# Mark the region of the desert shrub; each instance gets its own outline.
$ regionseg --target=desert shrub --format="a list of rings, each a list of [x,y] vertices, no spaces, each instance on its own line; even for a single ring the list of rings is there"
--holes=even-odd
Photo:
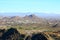
[[[39,33],[35,34],[31,35],[33,36],[29,36],[24,40],[47,40],[47,39],[43,34]]]
[[[16,29],[12,28],[9,29],[4,33],[2,38],[4,39],[2,40],[19,40],[20,38],[20,34]]]

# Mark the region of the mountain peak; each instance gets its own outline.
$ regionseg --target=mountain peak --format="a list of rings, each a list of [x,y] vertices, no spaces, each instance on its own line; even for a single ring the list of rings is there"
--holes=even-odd
[[[17,20],[21,18],[20,16],[12,16],[14,17],[10,17],[15,20],[16,18]]]
[[[38,17],[36,15],[32,14],[27,17],[33,18],[31,17]]]
[[[32,15],[27,15],[23,18],[25,18],[31,19],[38,18],[35,14],[30,14]]]

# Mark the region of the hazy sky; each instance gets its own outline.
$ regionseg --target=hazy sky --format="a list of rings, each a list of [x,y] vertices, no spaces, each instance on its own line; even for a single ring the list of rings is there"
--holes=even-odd
[[[60,13],[60,0],[0,0],[0,12],[4,13],[5,12],[37,12],[50,13]]]

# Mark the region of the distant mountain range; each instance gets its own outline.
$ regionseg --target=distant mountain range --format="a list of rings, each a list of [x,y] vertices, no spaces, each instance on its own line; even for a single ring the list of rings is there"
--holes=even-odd
[[[33,13],[29,12],[25,13],[20,13],[16,12],[18,13],[0,13],[0,16],[24,16],[34,14],[38,16],[39,17],[60,17],[60,14],[52,13]]]
[[[51,25],[52,26],[58,24],[60,27],[60,17],[59,19],[60,15],[56,14],[51,14],[53,15],[49,14],[44,14],[44,16],[42,12],[41,14],[38,14],[40,16],[37,16],[37,14],[33,14],[29,15],[26,15],[22,17],[23,16],[0,16],[0,26],[4,25],[8,25],[6,26],[10,25],[14,25],[24,23],[24,24],[33,23],[37,23],[37,24],[46,26],[47,25]]]
[[[18,21],[25,22],[30,22],[28,23],[32,22],[30,23],[34,22],[39,23],[37,22],[42,21],[43,18],[41,18],[33,14],[31,15],[27,15],[23,17],[18,16],[14,16],[8,17],[10,16],[4,16],[6,17],[1,16],[0,19],[0,20],[4,21],[2,20],[7,21],[7,20],[10,21],[15,21],[13,20],[17,21],[20,20]]]

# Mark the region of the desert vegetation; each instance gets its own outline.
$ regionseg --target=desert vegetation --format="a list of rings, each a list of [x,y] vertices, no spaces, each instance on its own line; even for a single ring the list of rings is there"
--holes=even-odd
[[[60,33],[60,32],[38,32],[38,29],[35,33],[33,30],[33,33],[27,33],[30,31],[27,31],[25,35],[25,32],[24,34],[19,32],[16,28],[11,28],[6,30],[4,29],[0,29],[0,40],[60,40],[60,35],[59,37]]]

